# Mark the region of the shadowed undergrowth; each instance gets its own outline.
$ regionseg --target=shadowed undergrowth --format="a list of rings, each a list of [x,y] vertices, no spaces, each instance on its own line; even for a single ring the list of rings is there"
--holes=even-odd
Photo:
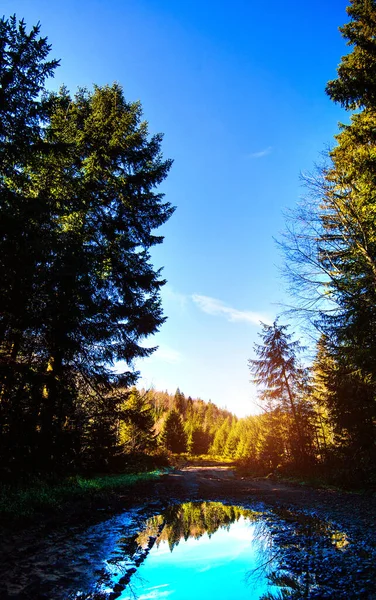
[[[33,516],[37,512],[45,510],[59,511],[63,509],[66,503],[75,500],[88,498],[93,499],[123,488],[127,488],[159,477],[161,469],[147,472],[127,474],[103,475],[86,478],[79,476],[70,477],[59,482],[53,482],[36,478],[20,485],[2,485],[0,491],[0,520],[10,518],[14,519]]]

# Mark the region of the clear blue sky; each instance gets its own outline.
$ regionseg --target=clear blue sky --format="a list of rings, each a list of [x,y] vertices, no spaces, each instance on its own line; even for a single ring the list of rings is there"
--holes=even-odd
[[[166,241],[152,253],[155,267],[163,266],[168,283],[162,295],[167,322],[150,343],[160,348],[153,356],[137,365],[143,376],[142,384],[173,392],[178,386],[187,395],[210,400],[241,415],[254,413],[255,391],[251,383],[246,360],[252,356],[260,320],[271,321],[281,309],[277,304],[288,300],[277,268],[282,262],[273,240],[284,227],[282,210],[293,206],[303,192],[299,179],[300,172],[310,171],[327,145],[332,144],[338,121],[347,117],[324,94],[325,82],[334,77],[341,55],[348,51],[337,27],[347,20],[345,0],[317,0],[313,2],[270,0],[264,3],[253,0],[28,0],[2,0],[1,9],[5,16],[15,13],[30,26],[39,20],[53,47],[52,55],[62,60],[50,87],[55,88],[64,83],[74,92],[78,86],[121,82],[127,100],[141,100],[151,132],[164,131],[163,154],[175,160],[169,179],[162,185],[168,199],[178,209],[161,231]]]

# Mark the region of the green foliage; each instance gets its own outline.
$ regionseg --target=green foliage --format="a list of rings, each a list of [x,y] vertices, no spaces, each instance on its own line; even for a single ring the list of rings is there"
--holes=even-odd
[[[46,318],[51,314],[64,315],[65,331],[59,331],[54,321],[50,319],[49,352],[58,347],[65,364],[75,362],[75,368],[94,381],[116,382],[128,385],[136,379],[133,373],[114,374],[108,367],[116,360],[122,360],[129,364],[135,358],[147,356],[153,351],[140,345],[140,341],[157,330],[164,321],[160,304],[159,291],[164,282],[150,264],[149,248],[163,240],[151,232],[169,218],[173,210],[154,189],[166,177],[172,161],[163,161],[161,155],[161,134],[149,138],[147,124],[143,121],[140,103],[127,103],[119,85],[95,87],[93,92],[79,91],[73,99],[65,89],[49,97],[50,123],[45,133],[48,142],[62,149],[57,158],[53,154],[45,162],[45,169],[34,176],[34,186],[38,192],[53,197],[58,213],[56,237],[57,252],[54,264],[48,266],[55,279],[51,281],[56,294],[50,301]]]
[[[101,497],[102,494],[115,490],[129,487],[141,482],[153,480],[159,477],[161,471],[149,471],[151,472],[115,475],[99,476],[88,478],[77,476],[69,478],[58,483],[53,483],[40,479],[31,480],[29,484],[24,484],[17,487],[9,485],[2,485],[0,491],[0,519],[29,517],[39,511],[52,510],[63,510],[67,502],[78,499]]]
[[[183,416],[185,416],[184,415],[186,411],[186,402],[184,394],[180,392],[179,388],[177,388],[174,398],[174,406],[175,410]]]
[[[205,534],[212,535],[221,528],[228,528],[230,524],[238,520],[241,516],[250,521],[257,521],[261,513],[234,506],[227,506],[218,502],[207,502],[197,503],[190,502],[171,507],[158,517],[153,517],[146,522],[146,528],[142,535],[142,539],[146,539],[150,536],[155,535],[156,528],[164,522],[163,532],[157,538],[157,546],[164,541],[168,542],[171,551],[177,546],[182,539],[187,540],[190,536],[197,540]]]
[[[264,344],[256,344],[255,349],[259,359],[249,360],[250,369],[254,377],[254,382],[261,387],[259,394],[260,398],[266,403],[270,412],[276,408],[280,408],[283,414],[290,414],[294,425],[289,431],[289,442],[293,445],[295,437],[296,443],[295,453],[300,461],[307,457],[309,440],[311,436],[309,418],[310,407],[309,402],[309,377],[308,370],[299,363],[297,355],[301,348],[299,341],[291,341],[291,335],[286,332],[287,326],[279,325],[276,320],[272,325],[263,325],[263,331],[260,335]]]
[[[40,96],[44,89],[45,82],[48,77],[52,77],[60,61],[47,59],[51,49],[47,42],[47,38],[40,38],[40,25],[34,26],[28,33],[24,20],[17,22],[16,16],[12,16],[8,20],[3,17],[0,21],[0,52],[1,56],[0,71],[0,162],[7,176],[19,174],[18,182],[22,185],[26,183],[19,168],[24,166],[25,162],[30,160],[32,152],[37,148],[41,140],[41,122],[47,117]],[[6,182],[1,178],[2,193],[6,186]]]
[[[46,79],[52,76],[59,61],[47,60],[50,49],[46,39],[39,36],[39,26],[34,27],[28,33],[24,22],[13,17],[0,19],[0,268],[2,274],[0,284],[0,420],[1,427],[0,448],[3,468],[9,460],[13,464],[23,460],[27,463],[32,448],[36,446],[36,423],[39,406],[35,406],[35,401],[39,402],[44,383],[42,374],[38,371],[39,359],[33,353],[33,346],[25,343],[22,359],[20,353],[23,333],[28,330],[28,338],[36,337],[37,333],[35,329],[37,317],[34,304],[36,286],[41,283],[40,264],[49,255],[44,246],[51,221],[48,207],[30,191],[30,182],[26,171],[40,168],[43,142],[43,124],[47,118],[47,111],[41,98]]]
[[[349,54],[343,57],[338,69],[338,78],[329,82],[327,86],[327,93],[333,101],[338,102],[347,109],[355,109],[365,107],[375,107],[376,103],[376,42],[375,38],[376,24],[376,4],[374,0],[351,0],[346,12],[351,18],[350,22],[339,28],[343,36],[354,49]]]
[[[214,437],[213,442],[210,448],[210,454],[214,456],[224,456],[224,453],[228,437],[231,429],[231,425],[230,418],[227,418],[221,425],[217,430]]]
[[[354,370],[352,360],[346,363],[342,347],[334,347],[328,338],[322,337],[318,345],[317,357],[314,365],[317,382],[319,386],[320,393],[316,392],[316,398],[332,426],[332,431],[328,432],[328,428],[324,420],[324,440],[327,447],[347,448],[352,453],[372,451],[374,443],[374,429],[372,415],[374,414],[375,392],[372,382],[361,377],[359,371]]]
[[[337,79],[328,82],[327,91],[332,100],[349,110],[355,110],[348,125],[342,125],[336,139],[337,144],[328,154],[328,164],[307,180],[309,195],[293,214],[284,246],[287,256],[289,278],[301,312],[319,331],[321,336],[314,368],[317,390],[313,397],[317,408],[316,430],[321,459],[331,460],[332,452],[345,453],[354,465],[374,463],[376,432],[376,207],[375,189],[376,181],[375,155],[376,149],[376,4],[374,0],[352,0],[347,10],[351,20],[340,29],[352,51],[341,59]]]
[[[211,441],[211,437],[209,433],[205,431],[202,427],[198,426],[191,430],[191,431],[188,435],[187,448],[189,453],[195,455],[204,455],[208,453],[209,447]]]
[[[124,404],[120,407],[119,436],[119,443],[123,452],[128,453],[145,453],[150,452],[156,448],[156,439],[154,431],[154,420],[151,406],[148,402],[147,395],[143,395],[135,388],[131,389]]]
[[[172,453],[182,453],[187,451],[187,438],[180,415],[176,410],[170,410],[167,414],[159,440],[161,446]]]
[[[153,231],[167,221],[174,210],[156,189],[168,174],[172,161],[163,159],[161,152],[162,134],[149,135],[139,102],[127,102],[119,85],[95,87],[93,91],[79,90],[73,98],[64,87],[56,94],[43,94],[45,78],[52,75],[58,62],[45,60],[50,49],[36,27],[28,34],[24,24],[13,19],[0,21],[0,158],[0,263],[2,274],[0,285],[0,413],[3,465],[49,470],[79,464],[83,449],[99,445],[103,456],[111,446],[121,395],[113,394],[109,400],[109,390],[132,385],[139,375],[132,368],[133,359],[148,356],[154,351],[143,344],[144,339],[157,331],[164,321],[159,291],[164,281],[150,262],[150,248],[164,240]],[[112,368],[116,361],[123,361],[126,370],[120,374]],[[98,399],[99,407],[88,413]]]
[[[184,429],[187,439],[187,451],[192,454],[197,455],[206,454],[212,444],[215,434],[225,420],[233,417],[227,410],[219,409],[211,400],[207,403],[200,399],[185,398],[184,394],[178,389],[174,396],[170,395],[166,392],[162,392],[151,390],[142,393],[147,395],[148,401],[151,406],[155,421],[154,430],[159,434],[162,430],[166,416],[166,413],[178,404],[183,414],[179,412],[180,416],[182,417]]]

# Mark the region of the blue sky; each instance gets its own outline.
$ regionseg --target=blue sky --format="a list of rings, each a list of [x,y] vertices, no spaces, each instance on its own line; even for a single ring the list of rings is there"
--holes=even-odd
[[[169,598],[190,599],[194,596],[198,600],[216,597],[236,598],[236,600],[261,598],[267,592],[278,593],[279,587],[268,584],[264,567],[271,559],[270,541],[267,534],[262,534],[256,523],[241,517],[229,526],[224,526],[210,535],[206,533],[198,538],[181,539],[171,552],[167,541],[163,540],[159,545],[154,545],[147,559],[132,579],[132,589],[126,588],[119,599],[130,600],[136,597],[140,600],[165,600]],[[189,580],[192,585],[186,585]]]
[[[338,122],[347,118],[325,95],[325,83],[335,76],[340,57],[348,51],[337,27],[347,21],[345,0],[305,2],[295,0],[260,2],[253,0],[77,0],[2,0],[2,13],[6,16],[15,13],[30,26],[39,20],[53,47],[52,55],[62,60],[50,87],[54,89],[64,82],[72,92],[79,86],[120,82],[128,100],[141,100],[151,132],[164,132],[163,154],[176,162],[162,188],[167,198],[178,210],[160,231],[165,237],[164,243],[153,251],[153,264],[163,268],[168,283],[163,290],[163,304],[168,321],[150,343],[160,349],[150,358],[136,365],[144,377],[139,384],[173,392],[178,387],[186,394],[223,405],[240,416],[255,412],[255,393],[246,362],[252,356],[260,321],[271,321],[282,310],[279,304],[289,302],[278,270],[282,261],[274,242],[284,227],[283,210],[294,205],[303,193],[298,174],[311,170],[335,135]]]

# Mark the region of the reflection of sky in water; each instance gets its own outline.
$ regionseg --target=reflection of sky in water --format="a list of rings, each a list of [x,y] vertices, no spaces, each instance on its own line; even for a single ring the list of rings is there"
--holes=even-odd
[[[154,546],[146,560],[140,567],[120,597],[124,600],[130,599],[147,600],[169,598],[181,600],[196,600],[214,598],[221,600],[257,599],[270,588],[262,577],[247,584],[246,575],[269,558],[261,551],[264,540],[255,539],[256,524],[240,516],[238,521],[230,525],[228,529],[221,528],[209,537],[206,533],[199,539],[190,538],[186,541],[182,540],[170,551],[167,541],[162,541],[159,546]]]

